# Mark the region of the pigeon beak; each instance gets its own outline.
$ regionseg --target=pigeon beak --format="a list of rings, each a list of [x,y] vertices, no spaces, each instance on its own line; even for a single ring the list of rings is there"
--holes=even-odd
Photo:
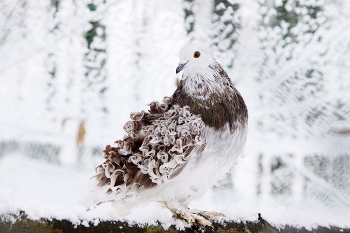
[[[176,74],[180,72],[188,62],[188,60],[180,60],[180,62],[177,67],[176,70]]]

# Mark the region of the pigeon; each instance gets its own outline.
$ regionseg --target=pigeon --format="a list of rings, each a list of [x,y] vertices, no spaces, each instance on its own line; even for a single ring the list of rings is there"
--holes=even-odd
[[[241,155],[247,138],[248,112],[244,100],[232,83],[226,72],[214,58],[210,50],[201,44],[190,43],[184,46],[179,52],[180,61],[176,69],[176,73],[184,72],[177,88],[171,97],[166,97],[160,102],[156,101],[149,103],[149,111],[134,112],[129,115],[131,119],[123,127],[126,132],[123,140],[117,140],[112,146],[108,144],[103,152],[105,161],[96,168],[95,178],[97,182],[92,207],[107,202],[111,202],[121,216],[129,213],[132,208],[152,201],[159,202],[173,213],[173,217],[184,221],[189,224],[196,224],[201,227],[211,224],[213,219],[217,216],[225,216],[219,213],[188,209],[188,203],[202,196],[214,185],[224,178],[234,164]]]

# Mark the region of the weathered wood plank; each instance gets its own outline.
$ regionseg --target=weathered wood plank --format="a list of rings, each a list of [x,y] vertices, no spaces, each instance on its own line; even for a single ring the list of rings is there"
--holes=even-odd
[[[147,233],[176,232],[183,232],[187,233],[192,232],[203,232],[208,233],[214,232],[223,233],[227,232],[232,233],[275,233],[279,232],[300,233],[313,232],[317,233],[336,232],[350,233],[350,229],[343,229],[336,227],[327,228],[321,227],[311,231],[304,229],[306,228],[298,229],[290,226],[286,226],[282,229],[278,229],[272,226],[259,215],[258,216],[257,221],[237,222],[232,221],[220,223],[214,223],[213,228],[207,227],[203,231],[194,225],[190,228],[187,228],[183,231],[179,231],[173,226],[166,230],[163,229],[160,224],[156,226],[150,225],[130,225],[126,222],[116,221],[104,221],[95,226],[89,222],[89,226],[79,225],[76,226],[71,222],[67,220],[62,220],[54,219],[50,220],[46,219],[34,220],[29,219],[27,215],[23,212],[20,212],[19,216],[12,215],[16,220],[13,224],[6,216],[2,215],[0,221],[0,232],[29,233],[62,233],[71,232],[78,233],[82,232],[93,233],[102,233],[117,232],[136,233],[143,232]]]

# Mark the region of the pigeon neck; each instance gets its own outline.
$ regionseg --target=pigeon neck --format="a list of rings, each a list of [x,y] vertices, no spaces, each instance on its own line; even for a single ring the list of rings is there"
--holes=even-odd
[[[213,93],[222,94],[223,90],[223,83],[219,81],[219,82],[216,81],[212,71],[208,69],[204,72],[200,73],[186,74],[183,75],[182,86],[183,90],[189,95],[193,98],[196,99],[208,100],[212,97],[211,96]]]
[[[217,62],[215,64],[208,66],[208,69],[200,73],[184,73],[184,76],[172,97],[171,104],[177,104],[182,107],[186,105],[190,107],[191,111],[195,114],[201,115],[202,120],[205,124],[218,130],[225,130],[228,123],[232,132],[239,127],[242,127],[246,125],[248,115],[246,106],[243,99],[238,91],[234,87],[226,73]]]

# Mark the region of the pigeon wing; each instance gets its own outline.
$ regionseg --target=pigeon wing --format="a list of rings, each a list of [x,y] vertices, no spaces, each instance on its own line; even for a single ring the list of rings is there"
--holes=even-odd
[[[188,106],[171,105],[171,98],[165,98],[162,103],[156,102],[149,103],[150,111],[146,112],[131,113],[131,120],[124,125],[124,129],[127,133],[123,140],[116,141],[114,146],[107,145],[104,151],[105,162],[96,168],[96,178],[98,182],[98,186],[109,186],[106,193],[111,195],[111,198],[115,198],[120,194],[121,198],[125,198],[137,195],[143,189],[149,189],[161,185],[179,174],[186,165],[193,149],[203,150],[205,145],[203,136],[204,124],[200,116],[192,114]]]

